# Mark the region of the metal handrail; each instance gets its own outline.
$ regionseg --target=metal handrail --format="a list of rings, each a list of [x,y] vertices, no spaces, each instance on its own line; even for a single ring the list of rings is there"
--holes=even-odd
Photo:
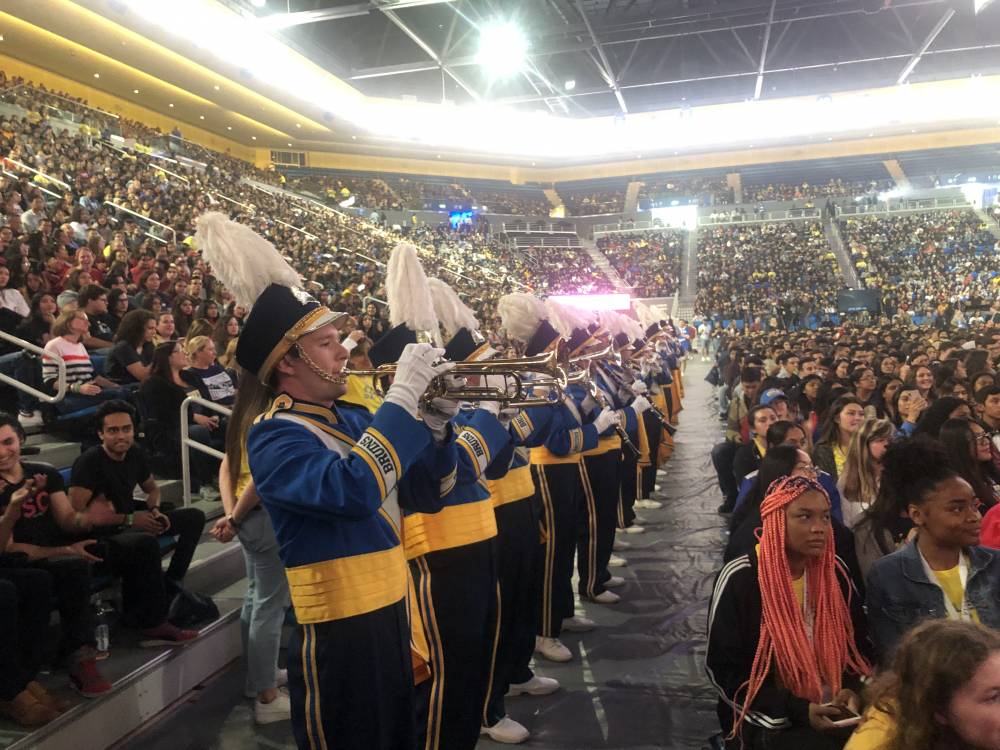
[[[256,209],[254,206],[238,201],[218,192],[209,193],[209,194],[222,199],[239,206],[252,212],[256,214]]]
[[[5,161],[40,176],[49,181],[62,186],[68,190],[72,190],[72,186],[59,179],[31,167],[8,157]]]
[[[74,106],[97,112],[104,116],[119,120],[120,116],[93,106],[56,94],[47,90],[43,90],[24,82],[8,90],[8,94],[14,92],[21,88],[27,88],[37,92],[43,96],[49,96],[59,100],[68,102]]]
[[[948,210],[972,208],[972,204],[963,197],[953,197],[949,198],[936,198],[908,199],[896,202],[881,203],[869,205],[836,206],[836,218],[843,216],[850,217],[855,216],[917,212],[939,210]]]
[[[366,309],[369,302],[377,303],[383,306],[388,307],[388,302],[370,295],[363,298],[362,303],[362,310]]]
[[[28,394],[37,399],[46,403],[56,403],[64,400],[68,387],[66,373],[66,364],[63,358],[54,352],[49,352],[34,344],[0,330],[0,338],[16,345],[25,350],[55,361],[58,370],[56,392],[55,396],[51,396],[5,374],[0,372],[0,381]]]
[[[150,224],[158,226],[170,232],[172,236],[172,241],[176,243],[176,230],[164,224],[122,206],[111,201],[104,201],[104,206],[110,206],[118,211],[122,211],[137,218],[138,220],[147,222]],[[148,235],[156,239],[155,235],[151,235],[147,232]]]
[[[197,396],[189,396],[181,403],[180,428],[180,437],[183,502],[184,508],[191,504],[191,473],[189,449],[193,449],[221,460],[225,458],[225,454],[212,447],[191,438],[189,432],[188,417],[191,405],[195,404],[214,411],[225,416],[231,416],[232,410],[227,407]]]
[[[65,197],[36,184],[32,184],[32,189],[40,191],[61,201]],[[21,176],[7,170],[3,169],[1,174],[17,179],[21,179]]]
[[[771,223],[781,221],[815,220],[821,218],[821,213],[819,209],[797,208],[793,209],[765,212],[763,214],[749,213],[745,215],[717,216],[707,216],[699,217],[698,225],[702,227],[711,226],[719,226],[733,224],[748,224]]]

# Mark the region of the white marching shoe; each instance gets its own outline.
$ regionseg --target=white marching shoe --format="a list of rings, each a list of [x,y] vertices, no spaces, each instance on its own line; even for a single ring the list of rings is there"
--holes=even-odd
[[[507,716],[506,716],[491,727],[481,727],[481,735],[485,734],[495,741],[504,744],[519,744],[524,742],[530,737],[530,733],[524,726]]]
[[[625,583],[625,579],[621,577],[617,576],[612,576],[603,584],[607,588],[617,588],[623,586]]]
[[[254,719],[256,724],[263,725],[291,719],[290,697],[287,693],[280,691],[276,698],[268,703],[263,703],[259,700],[254,700]]]
[[[596,626],[596,623],[590,619],[580,615],[575,615],[568,618],[564,618],[562,622],[562,630],[579,633],[592,631]]]
[[[652,499],[640,499],[635,501],[634,506],[635,508],[648,509],[659,509],[663,507],[663,503]]]
[[[569,650],[558,638],[544,637],[536,637],[535,653],[539,654],[550,661],[561,663],[567,662],[572,659],[572,654]]]
[[[590,597],[590,601],[603,604],[614,604],[620,601],[620,596],[610,590],[606,590],[596,596]]]
[[[632,546],[629,542],[619,539],[616,536],[613,546],[613,551],[622,551],[630,548]]]
[[[548,695],[555,692],[560,688],[560,684],[557,679],[533,675],[529,681],[522,683],[510,684],[506,696],[512,697],[522,695],[530,695],[537,696]]]
[[[639,534],[644,532],[646,528],[635,524],[633,524],[623,530],[625,534]]]
[[[619,567],[625,567],[628,565],[628,561],[624,558],[617,555],[612,554],[609,559],[608,563],[608,567],[616,568]]]

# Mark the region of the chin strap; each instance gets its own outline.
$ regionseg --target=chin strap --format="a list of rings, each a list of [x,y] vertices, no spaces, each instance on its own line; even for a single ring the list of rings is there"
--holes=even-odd
[[[346,384],[346,376],[340,373],[335,374],[324,371],[307,355],[303,348],[296,344],[295,348],[300,358],[312,372],[322,379],[332,383],[341,384]]]

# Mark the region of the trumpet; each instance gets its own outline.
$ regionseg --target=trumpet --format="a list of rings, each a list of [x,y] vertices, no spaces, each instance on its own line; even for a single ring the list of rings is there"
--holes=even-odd
[[[549,398],[548,391],[553,389],[559,396],[568,383],[564,359],[560,358],[558,351],[554,350],[546,353],[530,357],[485,360],[481,362],[458,362],[446,375],[434,378],[421,400],[426,403],[438,397],[463,401],[496,401],[504,408],[520,408],[551,405],[556,402]],[[395,375],[396,363],[389,363],[370,370],[348,370],[345,374],[372,378],[374,390],[381,396],[385,396],[380,378]],[[463,384],[459,387],[450,387],[448,376],[455,378],[466,378],[491,376],[502,378],[502,385],[496,386]],[[533,395],[533,388],[545,389],[547,395]]]

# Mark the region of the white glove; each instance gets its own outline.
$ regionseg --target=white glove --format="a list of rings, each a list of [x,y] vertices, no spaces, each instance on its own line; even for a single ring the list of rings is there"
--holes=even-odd
[[[500,411],[497,417],[501,425],[505,429],[509,428],[511,421],[520,413],[521,409],[519,408],[507,408]]]
[[[446,438],[448,425],[451,420],[460,410],[459,402],[437,396],[428,404],[420,403],[419,412],[420,417],[431,431],[438,444]]]
[[[592,396],[588,394],[581,403],[581,406],[585,414],[589,414],[600,406],[596,400]]]
[[[637,415],[640,415],[651,408],[651,403],[642,395],[636,397],[630,405]]]
[[[599,435],[604,432],[610,427],[619,423],[619,414],[614,410],[609,408],[605,408],[598,414],[593,423]]]
[[[443,349],[436,348],[426,343],[407,344],[397,364],[394,380],[385,397],[386,402],[393,403],[407,411],[415,419],[418,412],[418,402],[434,378],[444,374],[454,367],[454,363],[446,361],[438,362],[444,353]]]
[[[648,389],[645,382],[642,380],[637,380],[631,384],[631,392],[638,396],[647,393]]]
[[[496,401],[484,401],[477,402],[477,407],[492,414],[496,417],[498,417],[500,413],[500,403]]]

